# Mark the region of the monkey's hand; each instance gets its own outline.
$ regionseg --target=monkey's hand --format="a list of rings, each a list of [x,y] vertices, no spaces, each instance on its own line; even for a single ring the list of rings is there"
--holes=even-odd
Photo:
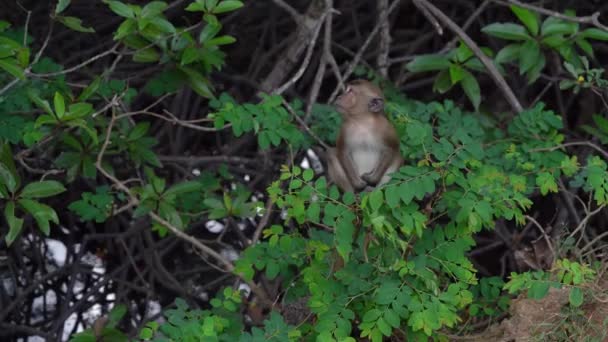
[[[365,184],[371,185],[369,186],[375,187],[379,181],[378,177],[375,175],[373,171],[361,175],[361,179],[367,183]]]
[[[355,190],[355,191],[359,192],[365,188],[368,184],[366,181],[360,178],[357,178],[353,183],[353,187]]]

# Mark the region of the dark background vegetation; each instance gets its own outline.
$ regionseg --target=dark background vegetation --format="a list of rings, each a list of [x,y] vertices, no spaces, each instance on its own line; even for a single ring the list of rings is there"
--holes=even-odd
[[[79,322],[85,319],[81,314],[96,303],[105,307],[111,302],[129,303],[129,319],[122,328],[135,333],[141,326],[150,301],[157,301],[163,306],[170,305],[177,296],[203,307],[218,288],[235,283],[235,277],[209,266],[187,243],[173,235],[161,238],[151,231],[149,218],[132,219],[128,213],[113,216],[102,224],[82,223],[66,205],[80,198],[80,192],[96,187],[85,180],[79,180],[68,188],[67,193],[49,203],[58,212],[62,228],[53,228],[50,236],[66,245],[68,256],[65,265],[49,264],[49,248],[37,230],[27,223],[27,238],[20,239],[9,249],[0,244],[0,276],[18,280],[19,292],[11,296],[0,286],[0,337],[6,341],[19,337],[38,335],[53,340],[62,335],[66,319],[75,313]],[[251,0],[245,2],[245,7],[221,18],[225,33],[236,37],[237,42],[224,48],[227,61],[222,70],[212,73],[211,80],[218,92],[226,91],[238,101],[255,101],[258,92],[274,90],[291,78],[303,62],[305,51],[296,47],[306,47],[309,31],[297,25],[293,17],[275,0]],[[263,202],[266,187],[278,176],[280,167],[290,155],[284,147],[261,152],[252,133],[236,138],[230,133],[206,133],[148,118],[152,123],[151,134],[160,141],[154,149],[165,166],[158,172],[169,181],[191,179],[193,169],[215,171],[224,166],[234,175],[251,177],[245,184]],[[449,98],[470,109],[471,105],[458,87],[442,96],[432,92],[433,74],[410,74],[403,66],[417,55],[442,51],[455,43],[454,36],[447,28],[441,36],[410,0],[402,0],[389,16],[390,46],[388,50],[381,48],[380,34],[372,38],[368,49],[362,53],[359,64],[381,73],[407,96],[422,100]],[[73,1],[67,12],[95,29],[95,34],[80,34],[52,21],[49,16],[55,5],[54,1],[6,1],[1,4],[0,17],[21,28],[26,24],[27,11],[31,12],[27,29],[34,40],[33,51],[38,50],[48,34],[52,32],[45,54],[67,68],[87,60],[115,46],[111,35],[122,20],[99,1]],[[606,108],[598,95],[586,90],[575,96],[559,89],[557,80],[565,75],[558,56],[548,56],[547,68],[538,82],[531,86],[512,69],[508,82],[524,106],[540,99],[563,117],[568,138],[578,138],[584,135],[579,126],[590,122],[590,114],[605,113]],[[378,23],[377,1],[357,0],[335,0],[330,47],[342,74]],[[531,241],[538,237],[533,229],[522,235],[512,227],[503,226],[479,236],[479,247],[470,253],[481,274],[506,277],[509,272],[529,268],[515,253],[534,253]],[[478,44],[498,50],[497,42],[480,33],[481,27],[494,22],[515,21],[507,6],[490,1],[435,0],[434,4],[467,31]],[[316,72],[323,59],[323,29],[310,63],[297,83],[286,91],[284,97],[326,103],[339,84],[329,64],[320,78]],[[256,231],[260,218],[271,224],[279,215],[274,212],[268,216],[240,222],[226,220],[227,232],[219,237],[205,229],[206,219],[191,224],[187,232],[206,241],[217,250],[241,250]],[[157,107],[174,113],[181,120],[197,119],[209,112],[208,101],[184,86],[173,96],[165,98]],[[111,77],[127,81],[130,87],[142,89],[152,76],[164,69],[165,65],[136,63],[124,57],[113,70]],[[499,118],[512,115],[503,95],[488,76],[479,79],[483,93],[482,110]],[[599,0],[583,1],[536,1],[537,5],[554,10],[575,9],[580,16],[595,12],[608,13],[608,3]],[[541,225],[559,225],[556,207],[568,204],[557,196],[536,199],[532,211]],[[117,55],[111,54],[65,76],[72,85],[87,84],[92,75],[99,75],[111,66]],[[183,11],[187,1],[173,1],[165,14],[175,24],[189,25],[198,20],[197,15]],[[287,1],[300,18],[315,23],[321,12],[313,1]],[[33,313],[33,300],[52,289],[57,296],[58,304]],[[107,272],[100,276],[82,259],[89,253],[99,256]],[[141,90],[130,104],[130,108],[144,108],[157,99]],[[29,160],[38,168],[47,168],[53,154],[42,150]],[[608,60],[608,45],[600,42],[594,45],[598,64]],[[605,226],[608,216],[605,212],[594,219],[596,226]],[[378,65],[378,56],[387,53],[386,65]],[[74,289],[75,278],[84,283],[84,289]],[[318,81],[322,82],[317,94],[310,92]],[[121,160],[114,160],[114,166],[120,172]],[[38,175],[24,173],[25,178],[38,179]],[[305,153],[300,152],[293,160],[300,161]],[[578,215],[576,211],[566,210],[567,215]],[[608,22],[608,14],[599,18]]]

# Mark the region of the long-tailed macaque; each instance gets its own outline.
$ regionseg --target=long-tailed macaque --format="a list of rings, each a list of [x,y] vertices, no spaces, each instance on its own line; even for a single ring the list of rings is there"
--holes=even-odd
[[[356,80],[349,83],[344,93],[338,97],[335,103],[337,110],[343,115],[343,122],[336,143],[336,148],[332,148],[327,151],[328,178],[344,191],[351,191],[356,192],[369,189],[385,183],[391,180],[389,174],[396,171],[404,162],[399,150],[399,139],[395,129],[385,115],[384,110],[384,96],[380,89],[370,82],[363,80]]]

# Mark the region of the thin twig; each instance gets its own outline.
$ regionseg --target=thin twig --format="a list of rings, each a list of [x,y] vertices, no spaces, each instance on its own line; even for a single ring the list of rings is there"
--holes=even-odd
[[[578,142],[570,142],[546,148],[539,148],[530,150],[529,152],[540,152],[553,151],[570,146],[586,146],[590,147],[594,149],[604,156],[604,158],[608,159],[608,152],[603,149],[599,146],[589,141],[580,141]]]
[[[557,255],[553,247],[550,239],[545,230],[536,219],[528,215],[523,216],[534,224],[540,231],[542,234],[547,244],[547,245],[551,252],[553,256],[553,260],[556,260],[557,256]]]
[[[37,77],[50,77],[67,74],[75,71],[82,68],[87,65],[92,63],[108,55],[117,53],[117,48],[120,43],[116,44],[110,49],[92,57],[73,67],[56,72],[48,73],[41,74],[29,73],[29,75]]]
[[[283,98],[283,105],[285,106],[288,111],[312,138],[316,140],[319,145],[323,146],[323,148],[327,150],[329,146],[315,134],[312,131],[304,121],[302,118],[300,118],[290,105]]]
[[[290,87],[301,78],[308,66],[310,62],[311,58],[320,30],[323,25],[325,17],[329,12],[325,12],[321,17],[314,31],[311,39],[310,39],[308,48],[304,60],[295,75],[281,86],[274,90],[272,94],[277,94],[279,95],[286,91]]]
[[[579,225],[577,227],[569,236],[569,237],[573,237],[579,232],[585,228],[587,223],[591,217],[592,217],[601,211],[605,206],[604,204],[593,211],[589,212],[581,221]]]

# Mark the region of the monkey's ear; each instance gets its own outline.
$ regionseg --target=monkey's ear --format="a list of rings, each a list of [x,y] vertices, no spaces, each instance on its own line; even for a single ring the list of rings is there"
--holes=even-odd
[[[370,112],[374,113],[378,113],[384,110],[384,100],[380,98],[373,98],[369,101],[368,106],[368,108]]]

